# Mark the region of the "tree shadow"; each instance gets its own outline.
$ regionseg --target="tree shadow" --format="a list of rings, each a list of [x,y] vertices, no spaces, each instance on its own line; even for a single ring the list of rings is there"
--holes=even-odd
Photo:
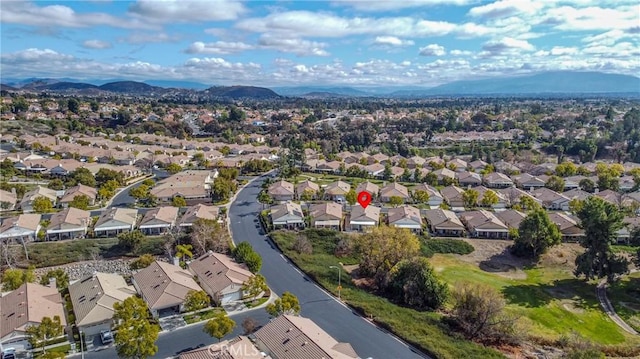
[[[595,296],[595,285],[576,278],[570,278],[568,279],[556,280],[549,284],[522,284],[509,286],[502,289],[502,292],[508,304],[514,304],[529,308],[535,308],[547,305],[554,300],[565,300],[571,303],[564,303],[575,308],[584,310],[598,308],[599,304]],[[573,309],[565,307],[568,311]]]
[[[510,248],[506,247],[501,253],[497,253],[485,260],[479,262],[479,268],[485,272],[494,273],[507,272],[519,269],[519,270],[528,269],[535,266],[535,262],[533,259],[516,257],[510,252]]]

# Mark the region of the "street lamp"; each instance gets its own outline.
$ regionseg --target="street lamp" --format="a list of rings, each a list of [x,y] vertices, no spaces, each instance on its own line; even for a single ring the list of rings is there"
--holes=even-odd
[[[83,338],[82,331],[79,330],[80,343],[81,357],[83,359],[84,359],[84,355],[83,342]]]
[[[328,267],[331,269],[337,269],[338,271],[338,299],[341,300],[341,288],[342,290],[341,283],[341,268],[337,266],[332,266],[334,265]]]

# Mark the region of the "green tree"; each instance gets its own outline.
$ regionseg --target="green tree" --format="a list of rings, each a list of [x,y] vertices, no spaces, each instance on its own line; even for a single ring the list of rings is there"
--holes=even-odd
[[[397,207],[403,204],[404,202],[403,198],[398,196],[391,196],[388,203],[394,207]]]
[[[133,270],[137,270],[145,268],[152,264],[155,260],[155,258],[150,254],[143,254],[135,260],[130,264],[130,268]]]
[[[577,167],[574,163],[570,162],[564,162],[557,165],[555,171],[558,176],[563,177],[567,177],[575,175],[577,171]]]
[[[96,187],[96,179],[89,169],[83,167],[79,167],[72,172],[70,176],[72,178],[78,183],[91,187]]]
[[[60,317],[56,315],[52,318],[48,317],[43,317],[39,325],[31,325],[26,328],[26,332],[29,342],[33,348],[41,348],[42,352],[46,352],[46,344],[48,340],[59,337],[63,335],[63,328]]]
[[[532,197],[527,195],[522,195],[520,198],[520,204],[523,208],[524,209],[528,211],[535,210],[543,207]]]
[[[69,284],[69,277],[67,273],[63,269],[59,268],[52,270],[48,271],[40,280],[40,284],[45,286],[49,285],[51,278],[55,278],[56,282],[56,286],[59,290],[63,290],[67,288]]]
[[[608,282],[613,282],[617,275],[628,272],[628,261],[623,257],[614,253],[611,246],[616,242],[617,232],[622,226],[623,215],[616,206],[598,197],[594,196],[586,199],[577,214],[585,231],[585,235],[580,241],[581,246],[585,248],[585,252],[577,256],[575,260],[576,268],[573,273],[577,276],[585,276],[587,280],[606,277]]]
[[[260,192],[258,196],[258,201],[264,205],[265,204],[271,204],[273,203],[273,199],[268,193],[268,192],[263,190],[263,191]]]
[[[118,235],[118,244],[125,249],[134,253],[137,251],[144,238],[144,234],[139,230],[133,230],[135,231],[125,232]]]
[[[313,199],[314,195],[314,191],[309,189],[307,189],[303,191],[303,192],[300,196],[300,200],[303,201],[310,201]]]
[[[563,178],[553,175],[555,176],[550,176],[546,183],[545,182],[545,187],[546,187],[552,190],[560,193],[563,192],[565,186],[565,182]]]
[[[413,192],[413,199],[415,203],[428,203],[430,197],[428,192],[423,190],[417,190]]]
[[[478,191],[471,189],[466,189],[462,194],[463,202],[465,207],[468,208],[473,208],[477,206],[478,197],[479,195]]]
[[[129,190],[129,195],[134,198],[138,201],[145,199],[149,196],[149,187],[143,184],[140,185],[135,187],[134,187]]]
[[[392,178],[393,174],[391,168],[391,164],[388,162],[386,162],[384,166],[383,175],[383,179],[385,180],[389,180]]]
[[[569,203],[569,208],[571,212],[571,213],[576,214],[580,211],[583,205],[583,200],[581,200],[577,198],[573,198]]]
[[[79,101],[75,98],[69,98],[67,102],[67,107],[69,111],[75,113],[73,114],[78,114],[80,105]]]
[[[182,171],[182,167],[179,164],[175,163],[171,163],[165,168],[168,173],[172,174],[176,174]]]
[[[537,260],[548,248],[561,243],[561,234],[556,224],[551,221],[544,209],[539,208],[532,211],[524,218],[519,227],[518,232],[518,237],[514,239],[513,253],[519,256],[527,257],[531,257]]]
[[[87,196],[83,194],[79,195],[75,195],[72,201],[70,202],[69,203],[69,207],[76,208],[84,210],[88,209],[90,205],[90,198]]]
[[[110,181],[116,181],[112,185],[114,190],[120,186],[124,184],[124,175],[122,172],[106,168],[102,168],[96,173],[95,177],[96,181],[100,184],[105,184]]]
[[[257,252],[253,251],[251,252],[245,256],[244,261],[248,268],[252,273],[256,273],[260,270],[262,263],[262,258]]]
[[[60,179],[57,178],[50,181],[47,186],[49,188],[57,191],[62,190],[65,188],[64,182]]]
[[[234,189],[233,182],[229,180],[224,178],[218,177],[214,182],[212,188],[212,194],[214,198],[220,201],[227,201],[231,197],[231,193]]]
[[[114,340],[117,353],[120,358],[133,359],[143,359],[154,356],[159,351],[155,344],[160,330],[159,326],[150,322],[150,315],[146,304],[143,299],[134,296],[126,299],[121,303],[117,301],[114,305],[114,321],[118,326],[118,330]]]
[[[194,290],[190,290],[186,295],[184,305],[185,311],[195,311],[209,307],[211,303],[210,297],[206,292],[202,290],[198,291]]]
[[[14,290],[18,288],[25,283],[35,281],[34,268],[30,267],[26,270],[22,270],[15,268],[10,268],[5,271],[2,276],[2,287],[3,291],[10,291]]]
[[[192,253],[193,246],[190,244],[179,244],[175,246],[176,253],[176,257],[181,258],[179,259],[184,260],[188,257],[189,258],[193,258],[193,251]]]
[[[53,203],[47,198],[43,196],[38,196],[33,200],[32,205],[33,210],[37,213],[48,213],[53,212]]]
[[[357,195],[354,189],[353,188],[349,190],[345,197],[346,200],[349,205],[352,206],[357,202]]]
[[[186,207],[187,205],[187,203],[184,197],[178,196],[176,196],[172,198],[172,206],[177,207]]]
[[[249,298],[254,299],[259,295],[264,292],[268,290],[268,288],[265,277],[260,274],[256,274],[245,281],[242,288],[245,293],[247,293]]]
[[[354,250],[359,254],[361,259],[359,269],[361,274],[375,278],[381,284],[387,274],[398,262],[412,258],[418,254],[420,247],[418,238],[408,230],[395,227],[384,226],[380,226],[360,236],[354,238]]]
[[[499,198],[496,192],[492,190],[486,190],[481,201],[482,205],[486,207],[489,207],[494,205],[498,203],[499,202]]]
[[[415,257],[408,260],[403,260],[397,263],[390,271],[385,282],[385,292],[393,299],[416,309],[437,309],[443,306],[448,297],[448,285],[437,278],[433,269],[425,257]]]
[[[203,331],[211,336],[216,338],[220,341],[224,336],[231,333],[236,324],[236,323],[225,314],[221,313],[215,317],[207,322],[203,327]]]
[[[297,297],[289,292],[284,292],[281,297],[275,300],[274,303],[267,305],[266,310],[270,315],[276,317],[282,314],[294,314],[296,315],[300,313],[301,308]]]
[[[591,179],[585,178],[581,180],[580,179],[579,186],[582,190],[587,192],[592,193],[595,191],[595,187],[596,185]]]

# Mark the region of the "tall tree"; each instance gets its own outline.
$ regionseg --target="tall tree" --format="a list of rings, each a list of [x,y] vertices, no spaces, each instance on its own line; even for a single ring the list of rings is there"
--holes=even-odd
[[[359,270],[363,275],[375,278],[380,285],[392,267],[402,260],[410,259],[418,254],[420,247],[419,241],[417,237],[407,229],[385,226],[380,226],[354,239],[354,249],[360,256],[361,260]]]
[[[350,206],[353,206],[357,201],[357,195],[354,189],[353,188],[349,190],[345,197],[347,202]]]
[[[613,282],[616,276],[628,272],[628,261],[623,257],[614,253],[612,247],[616,240],[618,231],[622,226],[623,215],[616,206],[596,196],[592,196],[586,199],[577,214],[585,231],[585,235],[579,243],[585,248],[585,252],[577,256],[575,261],[576,267],[573,273],[577,276],[584,275],[587,280],[606,277],[608,282]]]
[[[512,334],[514,330],[514,319],[506,316],[504,312],[505,302],[504,298],[493,288],[486,285],[480,284],[463,283],[458,285],[453,292],[454,305],[453,310],[453,315],[455,320],[466,336],[470,338],[489,339],[498,339]]]
[[[48,271],[41,279],[40,282],[41,285],[49,285],[51,278],[55,278],[56,282],[56,287],[60,290],[67,289],[69,282],[69,277],[65,270],[60,268]]]
[[[561,243],[561,234],[556,224],[551,221],[544,209],[539,208],[530,212],[522,221],[518,230],[518,235],[515,239],[513,247],[513,253],[517,255],[537,259],[550,247]]]
[[[433,269],[425,257],[415,257],[408,260],[402,260],[393,267],[389,273],[385,282],[385,290],[392,298],[413,308],[420,309],[438,309],[444,304],[448,296],[448,285],[437,278]]]
[[[426,203],[429,201],[430,197],[428,192],[423,190],[417,190],[413,192],[413,198],[414,202],[419,203]]]
[[[267,305],[266,310],[270,315],[276,317],[282,314],[299,314],[301,309],[298,299],[296,296],[289,292],[284,292],[281,297],[275,300],[274,303]]]
[[[470,189],[466,189],[462,194],[463,201],[466,208],[473,208],[477,206],[477,203],[479,194],[476,190]]]
[[[563,178],[553,175],[555,176],[550,176],[544,186],[554,191],[559,192],[559,193],[564,191],[565,184],[565,180]]]
[[[43,196],[38,196],[33,200],[32,204],[33,210],[37,213],[48,213],[53,212],[53,203],[47,198]]]
[[[185,298],[184,307],[186,311],[194,311],[206,308],[210,306],[211,302],[210,298],[206,292],[202,290],[198,291],[194,290],[190,290],[187,294]]]
[[[69,203],[69,207],[76,208],[84,210],[88,210],[90,203],[90,199],[87,195],[81,194],[82,195],[78,195],[74,196],[73,200]]]
[[[130,297],[121,302],[114,303],[114,321],[117,325],[118,331],[115,337],[115,344],[117,353],[120,358],[133,359],[144,359],[155,355],[159,348],[155,345],[160,329],[158,325],[150,323],[150,314],[146,304],[143,299],[136,297]]]
[[[14,290],[18,288],[25,283],[31,283],[35,282],[35,276],[34,271],[35,267],[31,266],[25,270],[10,268],[5,271],[2,276],[2,291],[10,291]]]
[[[249,298],[255,299],[259,295],[268,289],[266,282],[266,280],[264,276],[260,274],[256,274],[243,283],[243,288],[242,288],[244,292],[248,293]]]
[[[231,239],[227,230],[214,220],[202,219],[197,219],[194,223],[191,229],[191,239],[194,246],[194,255],[200,255],[205,253],[209,250],[219,253],[228,253]]]
[[[60,336],[63,334],[63,328],[60,317],[56,315],[52,318],[48,317],[43,317],[39,325],[31,325],[26,328],[26,334],[27,334],[29,343],[35,348],[40,347],[44,353],[46,350],[47,341]]]
[[[222,312],[215,317],[207,322],[203,327],[203,331],[211,336],[216,338],[220,341],[224,336],[231,333],[236,324],[236,323]]]
[[[488,207],[492,206],[498,203],[499,202],[499,198],[496,192],[492,190],[486,190],[484,194],[483,195],[481,202],[482,205]]]

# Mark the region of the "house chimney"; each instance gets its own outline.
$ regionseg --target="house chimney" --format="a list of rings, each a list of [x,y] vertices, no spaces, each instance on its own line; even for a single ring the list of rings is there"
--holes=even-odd
[[[533,192],[534,190],[533,186],[532,185],[529,189],[529,192]]]
[[[179,258],[175,256],[173,258],[173,265],[178,266],[179,266]]]
[[[599,192],[599,188],[596,187],[594,190],[594,194],[598,194]]]
[[[53,278],[49,278],[49,285],[48,285],[50,288],[57,289],[57,281],[55,277],[51,277]]]

